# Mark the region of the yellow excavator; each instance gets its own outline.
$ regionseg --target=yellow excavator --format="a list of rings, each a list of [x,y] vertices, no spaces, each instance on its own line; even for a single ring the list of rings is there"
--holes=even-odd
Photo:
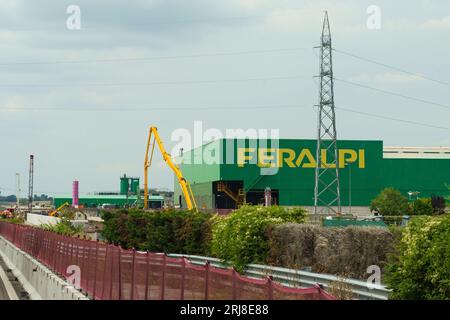
[[[182,192],[185,199],[186,205],[189,210],[197,211],[197,206],[193,195],[192,190],[187,180],[183,176],[180,168],[173,161],[170,156],[166,151],[161,140],[156,127],[151,126],[149,130],[144,165],[144,209],[148,209],[149,205],[148,200],[148,171],[152,163],[153,156],[154,152],[155,144],[157,144],[162,155],[164,160],[167,164],[174,172],[178,180]]]
[[[68,206],[69,206],[71,205],[67,202],[66,202],[60,206],[53,211],[49,213],[49,216],[53,216],[57,215],[58,212],[64,208]]]

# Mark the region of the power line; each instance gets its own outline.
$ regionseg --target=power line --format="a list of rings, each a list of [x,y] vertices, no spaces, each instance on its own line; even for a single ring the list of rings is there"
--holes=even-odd
[[[164,85],[173,85],[196,84],[204,84],[225,83],[240,82],[263,81],[289,80],[305,78],[307,77],[303,76],[297,76],[292,76],[267,77],[257,78],[232,79],[204,80],[190,80],[168,81],[143,82],[125,83],[77,83],[55,84],[1,84],[0,82],[0,87],[91,87],[89,86],[96,87],[123,86],[141,86]]]
[[[0,108],[0,111],[4,110],[8,110],[12,111],[16,110],[31,111],[109,111],[167,111],[200,110],[204,111],[227,110],[242,110],[249,109],[253,110],[258,109],[271,109],[275,110],[279,108],[283,109],[290,108],[310,108],[309,106],[289,105],[263,105],[261,106],[227,106],[211,107],[207,106],[187,107],[164,107],[160,106],[154,107],[128,107],[106,108],[83,108],[75,107],[77,108],[57,107],[6,107]]]
[[[335,80],[348,84],[375,91],[390,95],[399,97],[410,100],[427,104],[436,106],[447,109],[450,109],[450,105],[446,105],[419,98],[414,97],[394,92],[382,89],[369,86],[361,84],[346,80],[341,79],[334,77]]]
[[[119,29],[124,29],[124,27],[142,27],[156,25],[168,25],[192,23],[199,23],[223,21],[241,20],[264,19],[275,17],[288,17],[297,16],[303,14],[314,14],[318,12],[315,10],[311,10],[300,9],[296,10],[291,10],[287,13],[279,12],[265,14],[255,15],[227,16],[211,16],[203,18],[179,19],[169,19],[157,21],[154,16],[148,16],[146,21],[141,23],[123,23],[123,18],[119,25],[112,25],[112,27],[103,27],[101,23],[95,23],[89,24],[89,21],[83,24],[82,28],[78,31],[87,31],[91,32],[102,31],[113,31]],[[40,25],[33,24],[32,28],[27,29],[27,26],[11,26],[21,31],[36,30],[49,30],[49,28],[54,29],[61,26],[60,24],[50,23],[43,23]]]
[[[282,48],[280,49],[256,50],[243,51],[231,52],[220,52],[214,53],[178,55],[168,56],[142,57],[144,58],[123,58],[101,59],[73,60],[47,61],[37,62],[39,61],[23,62],[16,62],[0,63],[0,66],[29,65],[38,65],[61,64],[72,64],[95,63],[123,62],[149,61],[156,60],[186,59],[205,57],[230,56],[241,55],[262,54],[269,53],[288,52],[292,52],[297,51],[306,50],[306,48]]]
[[[353,113],[367,116],[377,118],[398,122],[416,125],[421,126],[438,129],[446,130],[450,131],[450,127],[446,127],[429,124],[421,122],[419,122],[408,120],[397,118],[382,115],[378,114],[368,113],[352,109],[340,107],[336,107],[336,109],[344,111]]]
[[[137,111],[170,111],[168,112],[177,111],[188,111],[199,110],[204,111],[235,110],[268,110],[272,112],[278,109],[300,109],[311,108],[311,106],[287,105],[280,105],[244,106],[237,107],[235,106],[208,107],[210,106],[184,107],[134,107],[112,108],[75,108],[53,107],[12,107],[0,108],[0,111],[6,111],[10,110],[15,111],[73,111],[77,112],[78,111],[107,112],[116,111],[120,112]],[[376,118],[398,122],[432,128],[446,130],[450,131],[450,127],[445,127],[436,125],[397,118],[376,114],[363,112],[355,109],[340,107],[335,108],[343,111]]]
[[[412,76],[417,77],[437,83],[443,85],[450,86],[450,83],[445,81],[439,80],[420,74],[406,70],[402,68],[397,67],[387,64],[370,59],[359,56],[345,51],[339,50],[334,48],[333,50],[336,52],[355,58],[360,60],[378,65],[407,74]]]

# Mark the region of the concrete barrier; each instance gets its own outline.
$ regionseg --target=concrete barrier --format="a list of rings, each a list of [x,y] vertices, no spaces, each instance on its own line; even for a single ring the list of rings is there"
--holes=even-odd
[[[38,226],[45,224],[54,225],[58,223],[61,219],[57,217],[55,217],[44,215],[28,213],[26,222],[31,225]]]
[[[80,292],[71,284],[57,276],[49,269],[32,257],[18,248],[1,236],[0,237],[0,255],[5,263],[29,294],[31,300],[90,300]]]

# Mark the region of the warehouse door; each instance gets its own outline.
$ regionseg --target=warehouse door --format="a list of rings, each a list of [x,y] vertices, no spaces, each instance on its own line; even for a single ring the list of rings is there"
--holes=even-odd
[[[265,204],[265,191],[261,189],[252,189],[248,191],[246,195],[246,199],[247,203],[255,205],[261,205]],[[279,190],[275,189],[276,190],[271,190],[272,205],[278,205],[279,201]]]
[[[234,209],[238,207],[240,201],[244,198],[240,196],[240,192],[242,192],[243,188],[243,181],[214,181],[213,184],[213,194],[215,201],[215,209]]]

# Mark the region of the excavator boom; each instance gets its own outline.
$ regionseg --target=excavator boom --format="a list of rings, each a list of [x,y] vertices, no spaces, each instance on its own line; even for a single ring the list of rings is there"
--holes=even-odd
[[[49,216],[55,216],[58,212],[59,211],[65,207],[71,205],[67,202],[66,202],[60,206],[50,213],[49,212]]]
[[[173,161],[168,153],[167,153],[161,140],[156,127],[150,127],[149,132],[145,157],[144,166],[144,208],[148,210],[148,170],[151,165],[152,160],[155,146],[157,144],[165,162],[172,170],[175,173],[185,199],[188,210],[197,210],[196,202],[189,185],[185,178],[184,178],[180,169]],[[153,143],[151,142],[153,137]]]

